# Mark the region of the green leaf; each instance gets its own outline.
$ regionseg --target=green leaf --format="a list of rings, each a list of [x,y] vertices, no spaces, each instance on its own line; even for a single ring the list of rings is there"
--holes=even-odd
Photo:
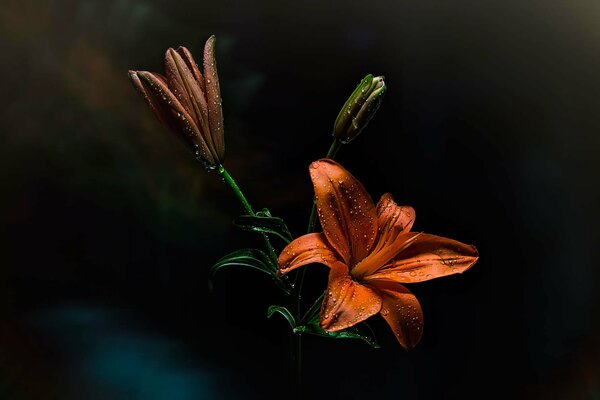
[[[283,306],[273,305],[271,305],[268,309],[267,313],[267,317],[270,318],[272,317],[274,313],[278,313],[282,315],[288,322],[293,329],[295,328],[296,324],[295,318],[293,316],[287,308]]]
[[[363,341],[375,348],[380,348],[379,344],[376,341],[372,331],[369,332],[356,326],[333,332],[329,332],[322,329],[319,325],[318,318],[316,318],[308,324],[295,327],[294,330],[295,333],[303,333],[335,339],[358,339]],[[369,330],[368,325],[364,324]]]
[[[249,249],[243,249],[235,251],[223,257],[212,266],[209,272],[209,288],[212,290],[214,275],[223,268],[230,267],[246,267],[257,270],[266,274],[277,280],[276,267],[272,262],[266,253],[260,250],[251,248]]]
[[[313,304],[302,318],[300,323],[303,324],[312,321],[318,316],[325,293],[324,291],[315,301]]]
[[[280,218],[271,216],[269,210],[265,209],[258,212],[254,216],[248,215],[243,215],[236,218],[233,222],[239,228],[247,231],[260,232],[267,234],[274,235],[282,239],[285,243],[289,243],[293,238],[285,222]]]

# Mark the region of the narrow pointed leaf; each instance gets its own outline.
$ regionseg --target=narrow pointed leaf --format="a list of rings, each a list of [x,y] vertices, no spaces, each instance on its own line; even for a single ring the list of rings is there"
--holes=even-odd
[[[288,322],[292,328],[295,328],[296,324],[295,318],[293,316],[287,308],[283,306],[274,305],[270,305],[267,312],[267,317],[270,318],[276,313],[278,313],[282,315]]]
[[[330,332],[323,330],[319,325],[318,318],[305,325],[297,326],[294,330],[295,333],[302,333],[335,339],[357,339],[365,342],[374,348],[380,348],[380,346],[375,339],[372,334],[362,329],[355,326],[338,331]]]
[[[320,311],[325,292],[323,292],[315,301],[313,304],[305,314],[300,323],[303,324],[313,320],[317,317]]]
[[[257,249],[242,249],[233,252],[225,256],[216,262],[211,268],[209,272],[209,286],[212,290],[212,281],[215,274],[223,268],[234,267],[245,267],[257,270],[266,274],[277,280],[276,268],[270,260],[266,253]]]
[[[263,213],[257,213],[255,216],[243,215],[236,218],[233,222],[236,226],[243,230],[264,233],[277,236],[286,243],[290,243],[292,239],[292,236],[286,224],[281,218],[268,216]]]

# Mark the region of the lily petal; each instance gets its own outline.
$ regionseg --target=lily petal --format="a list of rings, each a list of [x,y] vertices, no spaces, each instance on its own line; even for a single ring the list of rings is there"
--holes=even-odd
[[[205,78],[205,84],[207,100],[210,132],[217,151],[217,157],[222,163],[224,156],[224,132],[223,123],[222,104],[219,80],[217,72],[215,53],[215,43],[216,39],[213,34],[205,43],[204,52],[203,63]]]
[[[398,206],[390,193],[385,193],[378,202],[377,207],[377,213],[380,238],[383,238],[385,242],[389,241],[388,237],[397,233],[410,231],[414,223],[416,216],[415,210],[409,206]]]
[[[207,101],[198,81],[179,52],[170,48],[166,51],[165,58],[165,69],[168,86],[177,98],[193,117],[213,155],[217,158],[215,147],[209,132]]]
[[[187,67],[192,73],[194,77],[198,83],[201,89],[204,94],[206,93],[205,88],[205,83],[204,78],[195,61],[190,51],[185,47],[181,46],[176,50],[180,55],[185,62]]]
[[[400,284],[383,282],[377,282],[374,286],[381,295],[382,299],[382,305],[380,314],[390,326],[400,344],[407,350],[413,348],[420,340],[423,332],[424,320],[421,307],[416,297],[407,288]]]
[[[318,214],[324,233],[332,247],[336,249],[347,265],[353,265],[367,256],[373,247],[376,238],[377,228],[377,216],[375,206],[370,196],[361,183],[345,169],[333,160],[327,159],[322,159],[312,163],[309,170],[315,191],[315,196]]]
[[[278,271],[279,275],[284,275],[292,270],[304,265],[312,263],[319,263],[331,267],[339,258],[334,249],[330,247],[326,239],[322,233],[312,233],[301,236],[287,245],[281,253],[278,261],[279,267]]]
[[[352,276],[359,280],[367,278],[378,271],[391,260],[395,258],[399,254],[417,242],[418,238],[423,233],[415,232],[402,232],[394,237],[390,238],[391,242],[385,242],[380,246],[378,245],[374,251],[362,261],[357,264],[351,272]]]
[[[403,239],[411,241],[414,235],[401,235],[409,231],[414,223],[416,215],[415,210],[409,206],[398,206],[390,193],[386,193],[381,198],[377,205],[378,227],[379,230],[377,242],[368,257],[361,261],[352,271],[352,275],[356,277],[361,277],[372,273],[378,269],[395,256],[402,247],[408,244]]]
[[[408,283],[414,283],[463,272],[470,268],[478,259],[478,253],[476,247],[450,239],[428,234],[421,234],[413,244],[399,251],[391,261],[374,273],[364,277],[366,281],[373,282],[379,280]]]
[[[162,102],[157,99],[147,87],[148,83],[145,84],[140,78],[140,71],[129,70],[128,73],[134,87],[138,93],[142,96],[157,118],[162,124],[169,128],[173,128],[173,122],[170,113],[163,112]],[[165,78],[159,74],[146,72],[149,74],[153,74],[154,78],[163,83],[164,88],[168,89]],[[185,111],[182,105],[178,104],[181,110]]]
[[[407,206],[398,206],[390,193],[385,193],[381,198],[377,205],[378,227],[379,229],[378,240],[372,253],[379,253],[383,248],[387,247],[396,240],[401,233],[409,232],[413,225],[416,217],[416,213],[413,207]],[[389,259],[383,261],[385,262],[389,260]]]
[[[338,261],[331,266],[327,291],[322,304],[320,318],[320,327],[328,331],[337,331],[354,325],[365,320],[380,311],[382,304],[381,296],[374,290],[353,280],[349,274],[349,269],[347,265]]]
[[[215,161],[206,143],[202,137],[198,127],[188,112],[170,90],[167,85],[164,77],[157,74],[145,71],[130,71],[129,74],[134,86],[144,98],[159,120],[168,128],[177,134],[179,138],[186,146],[190,150],[198,157],[206,163],[210,165],[214,165]]]

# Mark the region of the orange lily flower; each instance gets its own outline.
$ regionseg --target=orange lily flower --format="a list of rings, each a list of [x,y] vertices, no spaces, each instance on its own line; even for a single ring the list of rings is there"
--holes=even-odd
[[[418,299],[402,284],[419,282],[463,272],[472,266],[478,259],[478,253],[475,247],[450,239],[423,233],[409,232],[415,220],[415,210],[408,206],[398,206],[389,193],[384,194],[376,206],[362,184],[338,163],[329,159],[323,159],[312,163],[309,169],[315,192],[316,205],[323,233],[309,233],[294,240],[282,252],[279,258],[279,274],[283,275],[301,266],[314,263],[324,264],[330,268],[328,287],[323,300],[320,315],[320,327],[328,331],[338,331],[354,325],[378,313],[386,320],[400,343],[406,350],[414,347],[422,336],[424,320]]]

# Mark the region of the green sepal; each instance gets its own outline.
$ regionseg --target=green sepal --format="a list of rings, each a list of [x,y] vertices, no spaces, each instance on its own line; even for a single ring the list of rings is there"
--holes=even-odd
[[[369,74],[362,80],[343,106],[338,115],[334,124],[333,136],[343,144],[347,144],[359,135],[373,117],[381,104],[386,88],[383,76],[374,76]]]
[[[258,212],[254,216],[248,215],[243,215],[234,219],[233,224],[243,230],[263,233],[276,236],[283,240],[286,244],[291,242],[293,238],[285,222],[280,218],[271,216],[271,215],[268,209],[264,209]]]
[[[308,324],[295,327],[294,329],[294,333],[299,334],[308,334],[335,339],[357,339],[365,342],[374,348],[380,348],[380,346],[375,339],[373,333],[360,328],[356,326],[353,326],[339,331],[329,332],[322,329],[319,325],[319,319],[317,317]],[[362,324],[365,326],[370,330],[367,324]]]
[[[373,81],[374,76],[371,74],[367,74],[361,81],[346,101],[339,113],[334,124],[334,137],[340,137],[346,131],[351,122],[351,119],[357,114],[365,100],[368,98]]]
[[[267,312],[267,317],[270,318],[276,313],[280,314],[287,320],[291,327],[295,332],[296,323],[295,319],[291,313],[286,307],[282,306],[274,305],[270,305]]]
[[[235,251],[223,257],[212,266],[209,272],[209,289],[212,291],[214,275],[223,268],[236,266],[239,267],[246,267],[260,271],[272,277],[273,279],[278,280],[276,273],[276,267],[265,252],[258,249],[249,248]]]

